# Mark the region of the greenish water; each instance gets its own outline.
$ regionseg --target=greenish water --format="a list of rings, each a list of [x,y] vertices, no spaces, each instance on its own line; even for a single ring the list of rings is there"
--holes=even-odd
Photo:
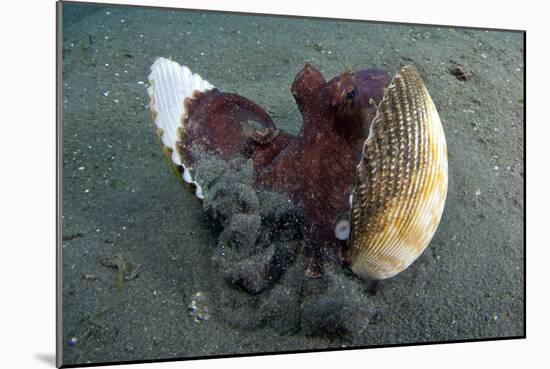
[[[104,9],[104,7],[81,3],[64,3],[62,9],[62,23],[64,27],[68,27],[74,24],[81,22],[83,18],[84,18]]]

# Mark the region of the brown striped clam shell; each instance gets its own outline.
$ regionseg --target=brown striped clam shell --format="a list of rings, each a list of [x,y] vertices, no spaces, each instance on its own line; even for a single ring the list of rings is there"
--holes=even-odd
[[[363,278],[378,279],[390,278],[405,269],[420,256],[431,240],[441,219],[447,193],[448,171],[446,143],[442,125],[434,104],[416,69],[410,65],[400,70],[394,77],[385,92],[372,124],[368,139],[364,143],[361,161],[357,167],[357,177],[352,195],[351,234],[349,241],[350,266],[354,273]]]

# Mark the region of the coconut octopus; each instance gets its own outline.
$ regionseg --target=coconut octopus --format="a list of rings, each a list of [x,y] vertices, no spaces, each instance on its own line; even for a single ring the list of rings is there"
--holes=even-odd
[[[305,253],[310,262],[307,274],[313,277],[321,275],[326,251],[334,250],[356,275],[362,278],[383,279],[391,277],[405,269],[420,255],[430,242],[441,219],[447,192],[447,154],[443,128],[434,104],[416,69],[411,66],[404,67],[392,78],[385,72],[377,69],[349,70],[328,81],[313,65],[306,63],[292,83],[291,92],[303,117],[303,125],[296,136],[278,129],[264,109],[241,95],[220,91],[184,66],[165,58],[158,58],[151,67],[149,94],[151,99],[150,105],[164,151],[185,181],[194,187],[197,197],[209,196],[193,178],[193,169],[197,159],[192,149],[195,145],[226,160],[239,156],[253,160],[255,186],[283,193],[291,199],[303,216],[302,229]]]

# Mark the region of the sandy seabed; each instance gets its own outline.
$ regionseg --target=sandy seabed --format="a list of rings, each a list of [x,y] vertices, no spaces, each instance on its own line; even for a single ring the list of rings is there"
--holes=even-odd
[[[524,336],[524,92],[523,37],[522,33],[227,14],[99,6],[80,18],[66,18],[62,34],[63,62],[61,147],[62,167],[62,351],[64,364],[155,359],[479,339]],[[446,134],[449,164],[449,189],[445,211],[436,235],[422,256],[403,273],[372,288],[347,274],[329,273],[332,283],[321,287],[302,282],[302,260],[298,254],[277,283],[258,295],[237,292],[220,274],[213,257],[220,238],[220,227],[191,192],[185,190],[163,161],[148,107],[147,89],[149,68],[157,56],[169,57],[187,66],[224,91],[237,92],[264,107],[281,129],[297,133],[302,122],[289,87],[306,60],[312,63],[330,79],[348,68],[355,70],[378,66],[393,75],[402,65],[414,64],[422,76],[439,111]],[[316,331],[318,320],[305,318],[304,310],[314,317],[318,305],[305,298],[321,290],[324,304],[336,299],[365,307],[365,327]],[[289,300],[276,299],[277,285],[292,286],[300,281],[300,294]],[[278,311],[276,301],[291,301],[299,308]],[[78,5],[65,4],[66,15],[71,14]],[[338,285],[345,285],[349,292],[339,293]],[[257,313],[269,305],[269,314]]]

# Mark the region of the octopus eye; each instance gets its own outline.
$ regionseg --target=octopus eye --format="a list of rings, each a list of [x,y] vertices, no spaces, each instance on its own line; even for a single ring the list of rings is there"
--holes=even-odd
[[[354,90],[350,90],[350,91],[346,93],[346,97],[348,100],[352,100],[355,96],[355,92]]]

